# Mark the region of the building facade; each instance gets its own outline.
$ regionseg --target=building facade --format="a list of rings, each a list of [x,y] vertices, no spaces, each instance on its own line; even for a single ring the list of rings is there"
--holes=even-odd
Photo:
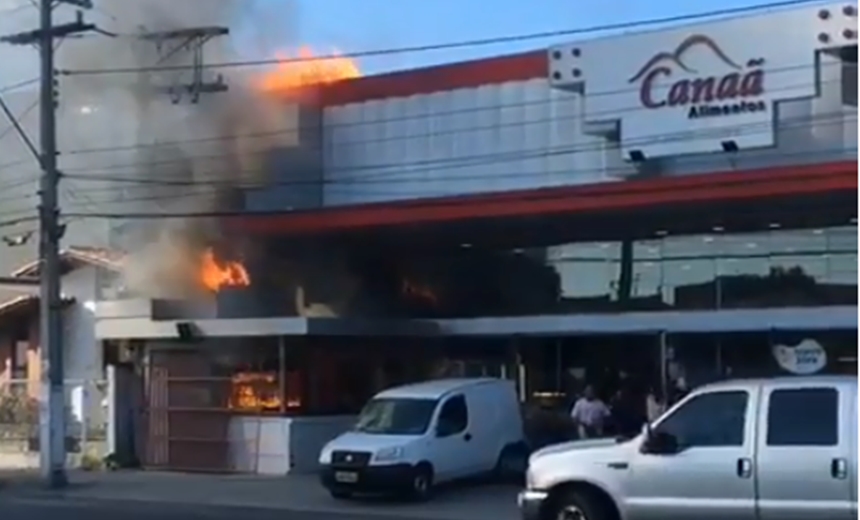
[[[220,291],[205,309],[136,301],[106,303],[98,312],[96,336],[137,350],[145,384],[147,459],[155,467],[191,468],[204,462],[223,468],[260,468],[261,455],[247,446],[269,442],[261,417],[330,416],[331,422],[308,421],[300,431],[330,431],[376,390],[395,383],[447,374],[486,375],[516,378],[524,401],[538,400],[562,407],[586,383],[610,392],[624,374],[634,374],[646,390],[667,396],[681,381],[689,385],[727,376],[856,371],[857,289],[857,7],[834,3],[558,45],[547,50],[344,81],[321,88],[310,115],[298,117],[296,148],[318,152],[312,168],[273,168],[267,189],[245,194],[245,216],[223,219],[224,236],[253,240],[245,256],[251,285]],[[285,448],[279,440],[277,473],[294,467],[293,453],[314,451],[314,444]],[[224,409],[258,418],[250,424],[225,418]]]

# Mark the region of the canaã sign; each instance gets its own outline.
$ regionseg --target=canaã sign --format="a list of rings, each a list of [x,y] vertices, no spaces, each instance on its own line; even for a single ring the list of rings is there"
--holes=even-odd
[[[744,67],[732,59],[709,36],[694,34],[683,40],[673,52],[660,52],[647,61],[628,82],[639,83],[639,99],[643,107],[650,109],[679,108],[687,110],[687,117],[692,119],[767,111],[769,105],[761,98],[765,93],[766,72],[763,67],[765,62],[763,58],[748,59]],[[700,46],[708,49],[727,67],[723,74],[704,75],[684,62],[684,57],[689,49]],[[685,76],[675,80],[679,72]],[[670,87],[664,87],[670,81]]]

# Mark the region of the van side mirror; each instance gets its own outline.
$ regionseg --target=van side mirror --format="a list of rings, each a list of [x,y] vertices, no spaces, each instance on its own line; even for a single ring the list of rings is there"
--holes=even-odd
[[[645,454],[664,455],[669,455],[678,453],[679,449],[678,439],[670,433],[658,431],[651,431],[645,438],[641,446],[640,451]]]

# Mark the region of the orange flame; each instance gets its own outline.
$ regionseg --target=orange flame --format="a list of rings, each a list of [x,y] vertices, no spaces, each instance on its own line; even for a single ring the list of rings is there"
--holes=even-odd
[[[240,262],[226,262],[220,263],[216,258],[213,250],[210,248],[203,252],[200,269],[200,280],[204,287],[214,292],[219,291],[221,287],[245,287],[250,285],[250,277],[245,267]]]
[[[311,49],[307,47],[303,47],[298,50],[297,57],[292,58],[284,54],[279,54],[277,58],[279,62],[274,69],[266,73],[259,81],[259,87],[263,92],[280,93],[285,93],[306,87],[336,82],[361,76],[360,70],[356,62],[350,58],[341,56],[336,53],[331,56],[316,57]]]
[[[240,411],[253,412],[289,410],[299,408],[301,404],[301,399],[295,395],[295,389],[287,388],[287,396],[282,400],[276,374],[272,372],[257,373],[253,372],[241,372],[234,375],[231,380],[232,386],[230,400],[228,405],[230,409]],[[285,376],[292,375],[288,372]]]

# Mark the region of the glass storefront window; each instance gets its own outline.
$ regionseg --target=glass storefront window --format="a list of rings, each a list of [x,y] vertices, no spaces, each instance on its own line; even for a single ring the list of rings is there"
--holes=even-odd
[[[561,294],[563,298],[578,299],[582,298],[609,297],[614,294],[615,283],[617,279],[620,251],[620,245],[613,243],[582,243],[549,248],[548,259],[556,268],[561,279]]]
[[[853,225],[833,228],[792,230],[775,228],[755,233],[729,233],[719,228],[708,234],[681,236],[665,236],[635,242],[633,249],[631,299],[642,309],[750,308],[855,304],[857,287],[857,226]],[[582,243],[554,247],[549,249],[548,261],[558,271],[564,299],[578,303],[562,312],[605,312],[609,309],[624,310],[618,296],[622,260],[620,243]]]
[[[662,255],[662,241],[654,240],[650,241],[641,241],[634,243],[633,250],[634,263],[633,269],[632,297],[637,298],[651,298],[655,297],[662,298],[662,288],[663,284],[661,259]]]

